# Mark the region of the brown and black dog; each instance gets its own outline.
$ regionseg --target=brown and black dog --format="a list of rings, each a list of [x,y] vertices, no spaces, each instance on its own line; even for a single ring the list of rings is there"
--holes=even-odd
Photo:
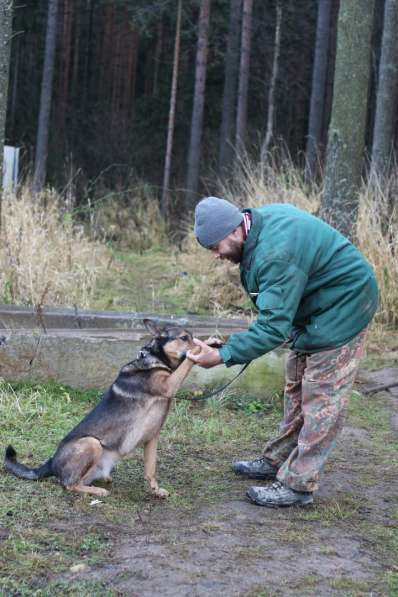
[[[144,460],[145,476],[155,496],[167,498],[168,492],[158,486],[156,478],[156,457],[159,434],[170,409],[172,400],[193,366],[193,362],[185,358],[186,352],[195,348],[191,333],[177,326],[166,326],[159,328],[153,321],[145,319],[145,326],[152,335],[151,341],[141,349],[135,360],[122,367],[116,379],[99,402],[71,432],[62,440],[53,456],[39,468],[31,468],[17,462],[15,449],[10,445],[6,450],[4,465],[6,470],[21,478],[36,480],[55,475],[64,487],[69,490],[101,496],[109,494],[106,489],[90,485],[95,480],[111,481],[111,472],[117,462],[132,455],[135,448],[140,445],[144,445]]]

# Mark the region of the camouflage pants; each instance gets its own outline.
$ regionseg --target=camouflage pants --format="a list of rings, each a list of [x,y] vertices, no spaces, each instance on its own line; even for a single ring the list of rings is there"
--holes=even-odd
[[[290,351],[287,359],[285,375],[284,414],[279,436],[269,442],[266,446],[264,456],[267,460],[279,467],[277,479],[297,491],[315,491],[318,487],[320,473],[336,442],[336,437],[342,428],[347,405],[363,351],[367,328],[365,328],[348,343],[336,349],[310,354],[304,354]]]

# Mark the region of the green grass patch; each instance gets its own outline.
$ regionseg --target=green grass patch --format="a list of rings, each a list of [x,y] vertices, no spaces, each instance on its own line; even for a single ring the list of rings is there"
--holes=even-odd
[[[225,489],[225,485],[233,475],[229,466],[231,459],[246,452],[250,454],[257,454],[276,425],[280,415],[280,401],[275,401],[265,417],[263,412],[250,414],[250,409],[231,410],[215,398],[207,404],[194,404],[178,399],[167,420],[161,438],[158,463],[159,484],[170,491],[171,496],[166,505],[152,497],[143,476],[142,450],[138,449],[136,457],[120,463],[115,472],[110,496],[92,507],[93,496],[84,496],[67,492],[52,478],[38,482],[25,481],[4,472],[0,477],[0,488],[3,498],[0,502],[0,515],[4,525],[0,535],[0,585],[8,595],[112,595],[107,588],[99,584],[72,582],[67,590],[56,581],[56,576],[68,571],[77,564],[83,563],[89,567],[99,565],[110,552],[115,537],[120,537],[121,527],[127,533],[135,518],[148,508],[164,508],[188,511],[204,503],[216,501]],[[17,451],[19,460],[30,466],[37,466],[50,457],[61,439],[99,399],[99,393],[79,391],[59,384],[15,384],[1,383],[0,388],[0,442],[3,447],[11,443]]]
[[[160,485],[170,491],[170,499],[164,503],[152,497],[143,478],[142,450],[138,449],[135,457],[119,464],[115,472],[110,496],[92,506],[93,497],[66,492],[54,479],[36,482],[22,480],[5,473],[0,476],[0,515],[4,525],[0,530],[0,585],[7,595],[112,595],[112,589],[103,581],[74,577],[67,584],[59,577],[72,574],[75,566],[82,563],[89,572],[109,560],[115,542],[134,528],[134,521],[154,509],[161,509],[169,516],[215,505],[226,498],[242,499],[242,485],[235,482],[229,463],[235,458],[259,454],[268,438],[274,434],[281,416],[282,404],[278,392],[260,399],[260,394],[239,386],[226,396],[212,399],[205,403],[192,403],[181,399],[188,393],[180,392],[163,429],[159,448],[158,475]],[[13,444],[21,461],[34,467],[52,455],[59,441],[99,399],[99,393],[78,391],[58,384],[0,384],[0,445]],[[375,556],[383,559],[387,571],[378,579],[386,595],[396,597],[397,576],[394,561],[398,548],[397,525],[371,522],[363,517],[370,504],[365,497],[341,491],[331,499],[319,499],[313,508],[277,513],[273,530],[274,540],[281,545],[306,545],[317,541],[318,528],[341,528],[343,533],[349,528],[372,545]],[[368,429],[371,442],[369,450],[375,468],[397,456],[397,447],[390,441],[391,433],[387,411],[381,403],[355,393],[351,401],[348,424]],[[224,520],[216,516],[204,523],[203,532],[209,534],[222,531]],[[337,580],[335,590],[358,596],[367,582],[341,586]],[[260,557],[254,544],[253,551],[247,554],[254,560]],[[179,540],[177,535],[170,535],[170,542]],[[391,522],[398,519],[397,512]]]
[[[140,254],[131,252],[112,251],[113,258],[112,265],[101,276],[98,280],[91,307],[97,309],[143,312],[151,312],[161,314],[186,314],[189,300],[195,281],[195,275],[187,272],[180,264],[176,254],[171,251],[151,249]],[[191,287],[188,282],[176,290],[178,281],[182,278],[191,281]]]

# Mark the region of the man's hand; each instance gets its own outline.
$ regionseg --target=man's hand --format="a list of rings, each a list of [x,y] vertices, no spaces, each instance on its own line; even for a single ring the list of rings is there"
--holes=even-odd
[[[194,337],[193,341],[196,346],[200,347],[200,351],[199,354],[195,354],[197,350],[188,351],[186,357],[191,360],[198,365],[204,368],[210,368],[220,364],[223,362],[220,355],[218,350],[210,347],[204,342]]]

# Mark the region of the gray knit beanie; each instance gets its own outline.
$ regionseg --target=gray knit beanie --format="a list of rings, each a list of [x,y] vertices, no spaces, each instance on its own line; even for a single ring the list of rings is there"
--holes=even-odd
[[[195,224],[194,229],[195,235],[198,241],[203,247],[208,248],[222,240],[237,228],[243,220],[243,214],[238,208],[228,201],[217,197],[207,197],[199,202],[195,209]]]

